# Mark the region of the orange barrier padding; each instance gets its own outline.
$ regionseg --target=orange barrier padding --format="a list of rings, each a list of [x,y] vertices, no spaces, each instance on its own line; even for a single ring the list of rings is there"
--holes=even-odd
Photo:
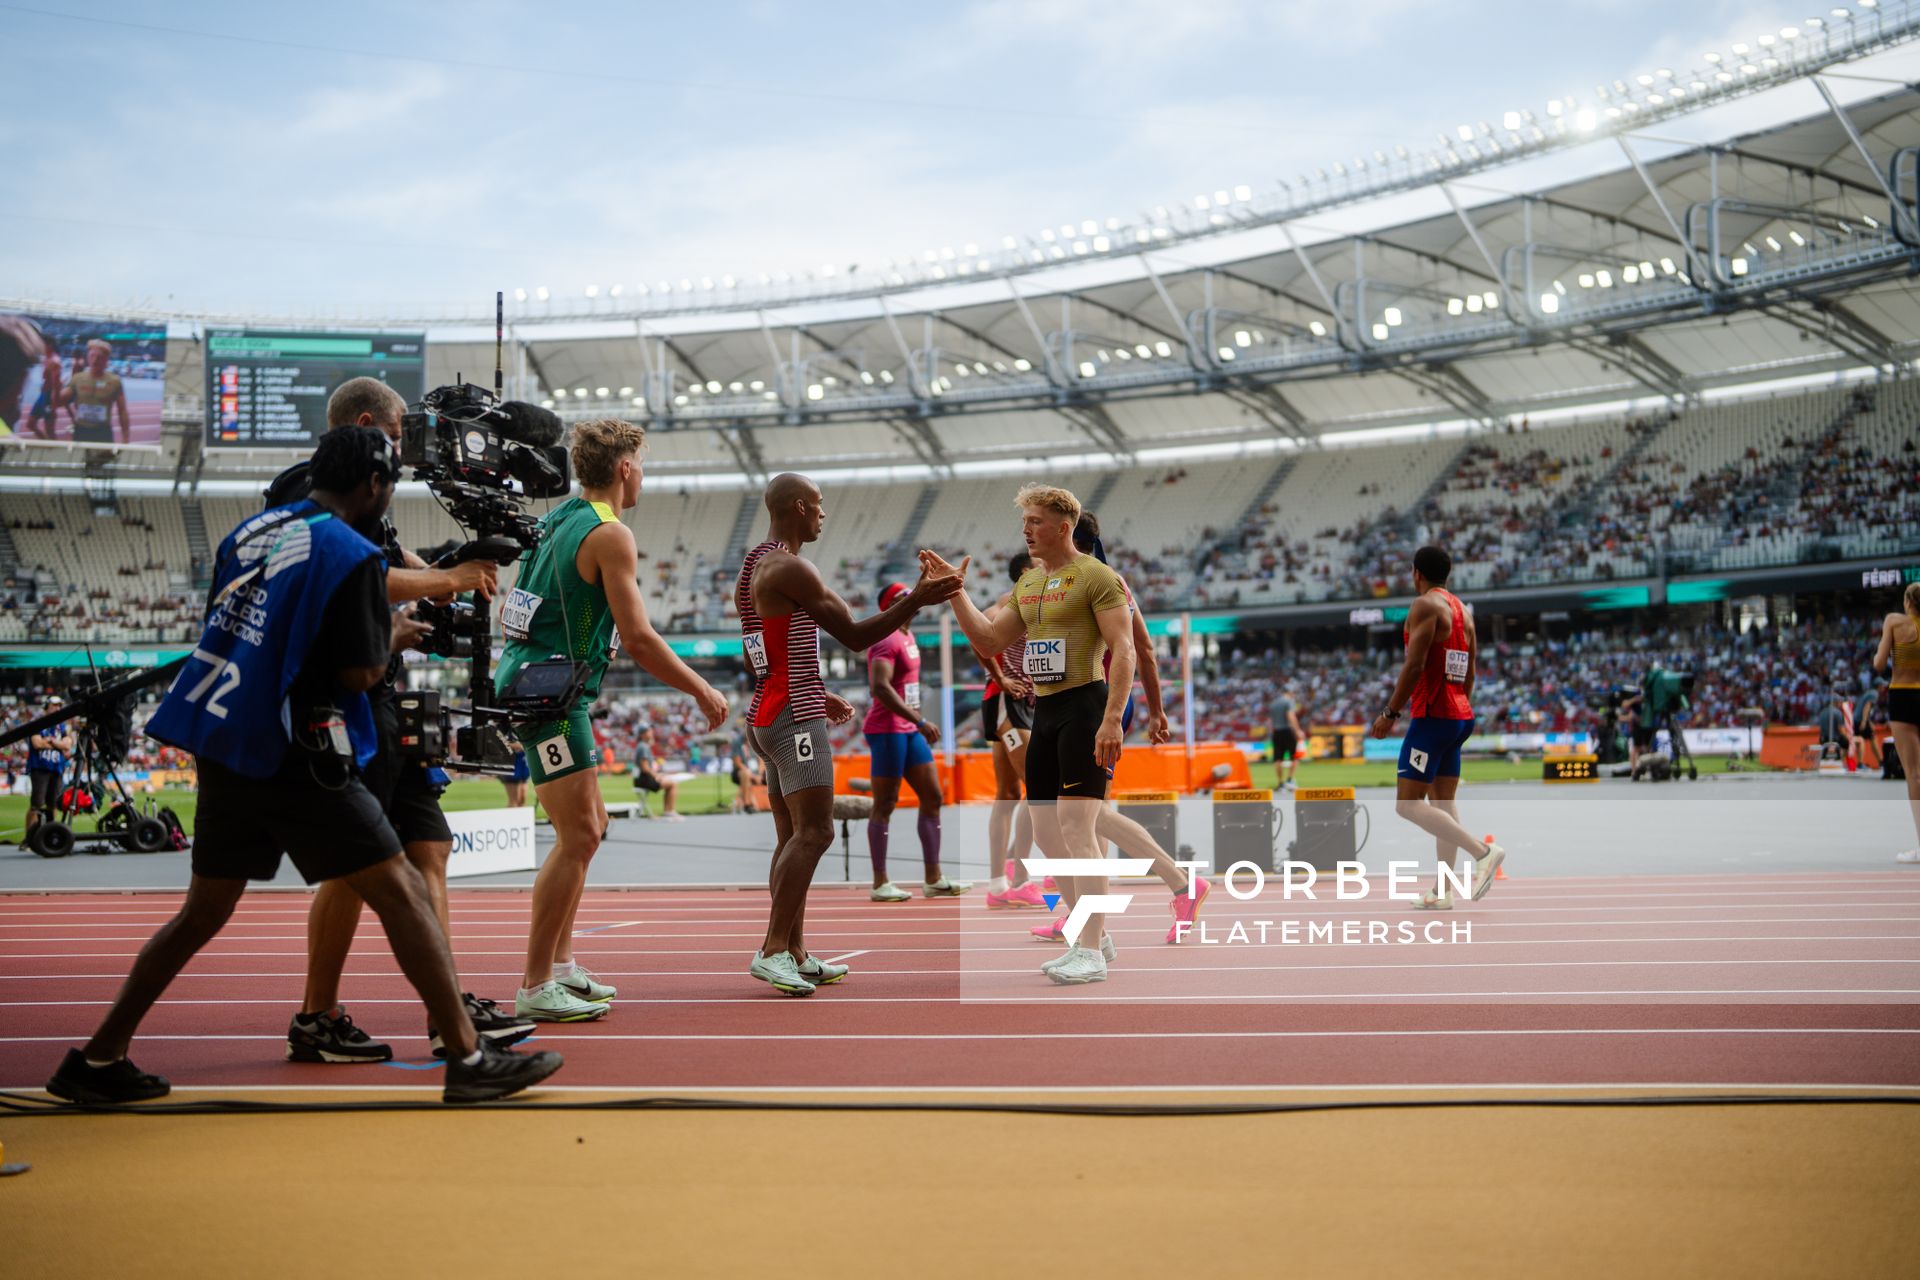
[[[1114,780],[1114,790],[1176,791],[1188,794],[1212,786],[1246,788],[1252,785],[1246,757],[1233,743],[1198,743],[1190,765],[1184,746],[1126,745]],[[949,803],[985,803],[994,800],[996,786],[991,752],[984,750],[962,750],[950,768],[945,752],[936,752],[935,766],[940,776],[944,800]],[[871,778],[871,756],[863,752],[836,756],[834,789],[837,794],[860,794],[850,786],[854,778]],[[915,807],[917,802],[910,787],[902,783],[898,806]],[[1212,783],[1213,770],[1223,764],[1229,772],[1218,784]]]
[[[1794,770],[1809,770],[1817,768],[1818,728],[1770,723],[1766,726],[1759,755],[1761,763],[1775,768]]]

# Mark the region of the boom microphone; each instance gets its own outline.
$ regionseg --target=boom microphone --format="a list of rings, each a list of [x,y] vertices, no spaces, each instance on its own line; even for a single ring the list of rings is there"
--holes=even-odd
[[[498,431],[510,439],[539,447],[556,446],[563,437],[564,429],[561,419],[554,413],[537,405],[524,402],[506,401],[494,407],[493,415],[499,422]]]

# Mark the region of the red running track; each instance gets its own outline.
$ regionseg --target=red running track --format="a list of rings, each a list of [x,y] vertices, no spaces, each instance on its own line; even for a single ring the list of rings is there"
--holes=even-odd
[[[1441,916],[1411,916],[1376,883],[1368,901],[1283,901],[1276,885],[1250,903],[1216,892],[1201,917],[1224,940],[1238,920],[1249,941],[1166,946],[1166,891],[1148,884],[1112,926],[1121,952],[1108,983],[1060,989],[1036,971],[1057,949],[1025,937],[1041,913],[985,910],[982,894],[955,901],[870,904],[858,891],[816,889],[808,913],[808,944],[817,955],[847,958],[852,977],[805,1000],[780,997],[743,972],[765,924],[763,892],[590,891],[578,916],[578,956],[623,993],[603,1022],[544,1030],[536,1041],[568,1056],[557,1085],[611,1089],[1277,1089],[1320,1086],[1833,1085],[1920,1087],[1920,876],[1892,873],[1554,879],[1505,882],[1483,902]],[[357,1020],[401,1054],[393,1066],[321,1067],[285,1063],[282,1036],[302,986],[306,897],[268,891],[247,896],[227,929],[182,976],[145,1024],[134,1058],[185,1087],[427,1086],[424,1030],[421,1013],[369,913],[343,992]],[[0,1088],[38,1088],[66,1046],[85,1039],[143,941],[180,903],[178,893],[0,895]],[[455,890],[454,949],[467,986],[500,999],[516,987],[529,903],[525,892]],[[1471,935],[1450,943],[1334,943],[1312,930],[1382,920],[1390,938],[1403,920]],[[1301,941],[1281,942],[1287,920]]]

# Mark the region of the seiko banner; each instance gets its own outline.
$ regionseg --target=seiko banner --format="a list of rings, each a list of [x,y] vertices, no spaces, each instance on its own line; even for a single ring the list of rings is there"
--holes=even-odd
[[[445,816],[453,834],[453,847],[448,864],[448,878],[516,871],[532,871],[536,866],[533,808],[527,807],[447,812]]]

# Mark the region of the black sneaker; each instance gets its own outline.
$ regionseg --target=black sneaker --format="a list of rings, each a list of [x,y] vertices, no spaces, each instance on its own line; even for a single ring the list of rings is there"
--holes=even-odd
[[[537,1029],[537,1024],[528,1019],[522,1019],[502,1012],[496,1001],[477,997],[470,993],[462,993],[471,1022],[479,1037],[502,1048],[523,1041]],[[432,1055],[437,1058],[445,1057],[445,1046],[439,1033],[429,1025],[428,1038]]]
[[[558,1053],[547,1051],[526,1054],[494,1046],[490,1041],[480,1040],[480,1060],[470,1066],[457,1060],[448,1060],[443,1100],[447,1103],[483,1102],[506,1098],[542,1081],[559,1069],[563,1060]]]
[[[336,1005],[336,1011],[315,1015],[295,1014],[288,1031],[286,1057],[288,1061],[316,1063],[368,1063],[390,1061],[393,1055],[390,1045],[372,1040],[343,1010]]]
[[[69,1049],[58,1070],[45,1087],[50,1094],[69,1102],[87,1105],[118,1104],[151,1100],[166,1096],[170,1091],[170,1084],[165,1078],[141,1071],[128,1060],[122,1059],[104,1067],[89,1066],[82,1050]]]

